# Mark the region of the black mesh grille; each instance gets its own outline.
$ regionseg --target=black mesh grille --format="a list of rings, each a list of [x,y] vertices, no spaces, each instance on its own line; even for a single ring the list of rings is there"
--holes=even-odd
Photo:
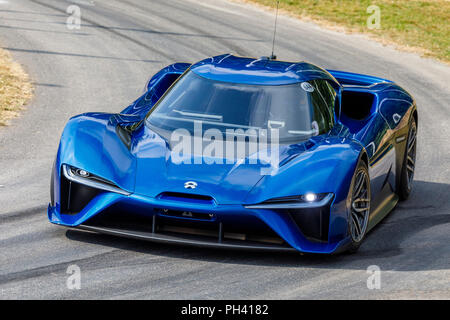
[[[102,192],[101,190],[90,187],[73,182],[69,181],[63,176],[61,176],[61,190],[60,209],[62,214],[76,214],[80,212],[92,199]]]
[[[157,234],[175,235],[192,239],[221,242],[234,241],[249,243],[264,243],[288,247],[288,245],[272,230],[262,222],[253,224],[258,225],[257,229],[249,230],[243,227],[236,226],[232,224],[215,221],[201,221],[197,220],[181,219],[159,214],[159,209],[153,209],[149,208],[149,215],[152,211],[153,215],[146,216],[133,213],[129,206],[125,212],[124,207],[119,204],[110,207],[100,214],[86,221],[83,225],[106,228],[113,228],[131,230],[141,232],[149,232]]]
[[[329,205],[324,207],[314,208],[290,209],[282,210],[284,213],[289,214],[298,227],[305,237],[309,238],[310,240],[322,242],[328,242],[329,221],[330,217],[330,209]]]

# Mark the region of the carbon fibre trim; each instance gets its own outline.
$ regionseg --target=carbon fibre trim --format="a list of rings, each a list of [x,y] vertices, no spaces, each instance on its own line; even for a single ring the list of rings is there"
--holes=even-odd
[[[292,247],[268,244],[250,243],[252,242],[247,243],[243,241],[223,240],[220,242],[212,240],[195,239],[194,237],[190,237],[176,236],[158,233],[135,231],[121,229],[100,227],[84,225],[81,225],[75,228],[78,229],[94,232],[124,237],[133,239],[144,240],[153,242],[175,244],[190,245],[188,246],[203,247],[225,249],[239,249],[244,250],[267,251],[287,251],[292,252],[297,250]]]

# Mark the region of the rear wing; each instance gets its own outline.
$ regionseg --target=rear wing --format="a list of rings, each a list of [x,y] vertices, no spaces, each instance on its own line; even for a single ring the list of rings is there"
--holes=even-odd
[[[327,70],[341,85],[346,86],[371,86],[380,83],[394,83],[391,81],[386,79],[360,74],[341,71],[333,70]]]

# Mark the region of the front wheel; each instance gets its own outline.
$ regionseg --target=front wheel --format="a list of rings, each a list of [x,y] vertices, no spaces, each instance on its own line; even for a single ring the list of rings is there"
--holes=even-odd
[[[352,181],[349,198],[350,201],[349,206],[348,231],[351,238],[351,243],[348,251],[351,253],[356,252],[359,248],[366,234],[368,226],[370,211],[371,192],[370,191],[370,180],[367,166],[364,161],[360,160],[357,167],[354,175]]]

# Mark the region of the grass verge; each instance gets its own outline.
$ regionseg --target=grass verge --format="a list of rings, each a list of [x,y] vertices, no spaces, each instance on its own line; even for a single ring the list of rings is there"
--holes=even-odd
[[[0,126],[4,126],[8,125],[10,119],[18,116],[20,110],[22,110],[24,106],[32,97],[32,86],[28,76],[20,65],[12,60],[11,55],[6,51],[0,48]]]
[[[419,53],[425,56],[432,57],[450,64],[450,0],[280,0],[280,9],[288,13],[301,18],[308,18],[316,22],[329,26],[344,27],[345,31],[365,33],[373,36],[384,43],[397,44],[402,49]],[[376,12],[372,11],[368,13],[367,9],[373,5],[378,6],[380,14],[379,29],[370,29],[367,22],[369,17]],[[276,4],[276,0],[243,0],[247,2],[256,3],[273,8]],[[375,16],[372,17],[369,25],[373,26]]]

